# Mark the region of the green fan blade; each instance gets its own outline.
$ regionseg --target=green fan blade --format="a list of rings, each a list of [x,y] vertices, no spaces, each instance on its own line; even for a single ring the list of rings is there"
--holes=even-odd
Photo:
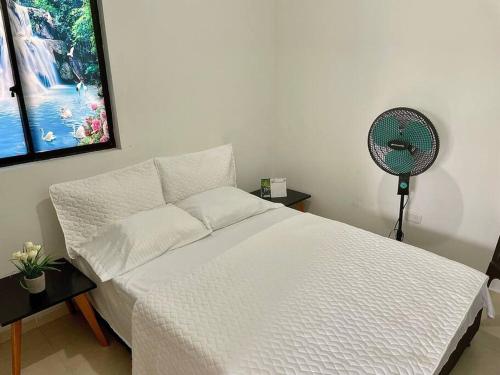
[[[432,144],[433,139],[431,134],[428,128],[423,124],[419,122],[410,122],[405,128],[403,134],[403,139],[421,151],[428,152],[432,150],[433,142]]]
[[[393,150],[386,154],[385,161],[388,167],[394,172],[398,174],[411,173],[415,165],[415,161],[411,153],[407,150],[400,151],[398,150]]]
[[[396,139],[400,137],[399,124],[398,120],[394,116],[390,116],[382,119],[376,124],[372,132],[372,138],[375,144],[383,147],[387,146],[389,141]]]

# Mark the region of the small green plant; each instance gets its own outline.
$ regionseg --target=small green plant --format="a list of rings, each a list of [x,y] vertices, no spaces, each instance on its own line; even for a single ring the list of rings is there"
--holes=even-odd
[[[55,266],[63,263],[54,261],[50,256],[42,254],[42,246],[31,242],[25,242],[21,251],[14,252],[10,260],[19,271],[28,279],[33,279],[39,277],[47,270],[52,270],[59,271]]]

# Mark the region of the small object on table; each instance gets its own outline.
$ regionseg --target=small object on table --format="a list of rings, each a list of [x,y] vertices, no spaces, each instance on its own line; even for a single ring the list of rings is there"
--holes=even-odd
[[[85,318],[101,346],[108,346],[109,344],[97,320],[93,309],[87,297],[89,291],[96,288],[96,284],[65,259],[57,259],[59,271],[50,271],[46,273],[46,291],[36,294],[31,294],[20,286],[20,282],[23,277],[20,273],[0,279],[0,324],[3,327],[11,324],[12,371],[12,375],[19,375],[21,370],[21,347],[22,319],[26,318],[60,303],[66,302],[68,307],[73,301]]]
[[[36,244],[30,241],[24,243],[22,251],[13,252],[12,256],[11,263],[19,270],[24,277],[20,282],[21,286],[32,294],[37,294],[42,292],[46,289],[45,276],[45,271],[51,270],[54,271],[59,271],[56,266],[60,264],[47,255],[43,255],[42,245]]]
[[[275,203],[281,203],[288,207],[294,207],[300,211],[305,212],[305,206],[304,201],[312,197],[311,195],[290,189],[287,189],[287,196],[279,198],[262,198]],[[261,197],[261,190],[257,190],[250,193],[256,196]]]
[[[271,178],[270,182],[271,186],[271,198],[283,198],[287,197],[287,193],[286,178]]]
[[[259,196],[264,199],[269,198],[271,198],[271,179],[269,178],[263,178],[265,179],[261,179],[261,185],[260,194]]]

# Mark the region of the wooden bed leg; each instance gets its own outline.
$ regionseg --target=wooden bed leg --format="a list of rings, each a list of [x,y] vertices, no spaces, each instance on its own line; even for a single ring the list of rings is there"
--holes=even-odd
[[[109,343],[104,334],[98,322],[97,322],[95,314],[87,296],[87,292],[74,298],[74,301],[84,316],[101,346],[109,346]]]
[[[12,375],[20,375],[21,371],[21,344],[22,326],[22,322],[23,321],[19,320],[11,324],[11,339],[12,371]]]

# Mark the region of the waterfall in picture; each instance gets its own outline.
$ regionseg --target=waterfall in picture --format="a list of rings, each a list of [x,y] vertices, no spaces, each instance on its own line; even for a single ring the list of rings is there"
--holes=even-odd
[[[26,153],[27,149],[25,143],[23,130],[16,99],[11,98],[9,88],[13,86],[12,74],[7,47],[1,10],[0,8],[0,158],[5,157],[22,155]]]
[[[6,42],[2,15],[0,9],[0,99],[10,96],[9,88],[13,85],[12,77]]]
[[[9,15],[17,53],[18,65],[22,81],[24,91],[28,95],[43,93],[46,88],[59,84],[58,74],[56,68],[56,63],[50,42],[33,35],[32,27],[27,8],[14,2],[9,2]],[[0,38],[0,69],[3,78],[3,74],[9,74],[11,72],[3,73],[11,68],[5,53],[7,47],[3,27],[2,28]],[[11,83],[7,80],[2,79],[0,83],[0,97],[4,97],[9,94],[8,89]]]

